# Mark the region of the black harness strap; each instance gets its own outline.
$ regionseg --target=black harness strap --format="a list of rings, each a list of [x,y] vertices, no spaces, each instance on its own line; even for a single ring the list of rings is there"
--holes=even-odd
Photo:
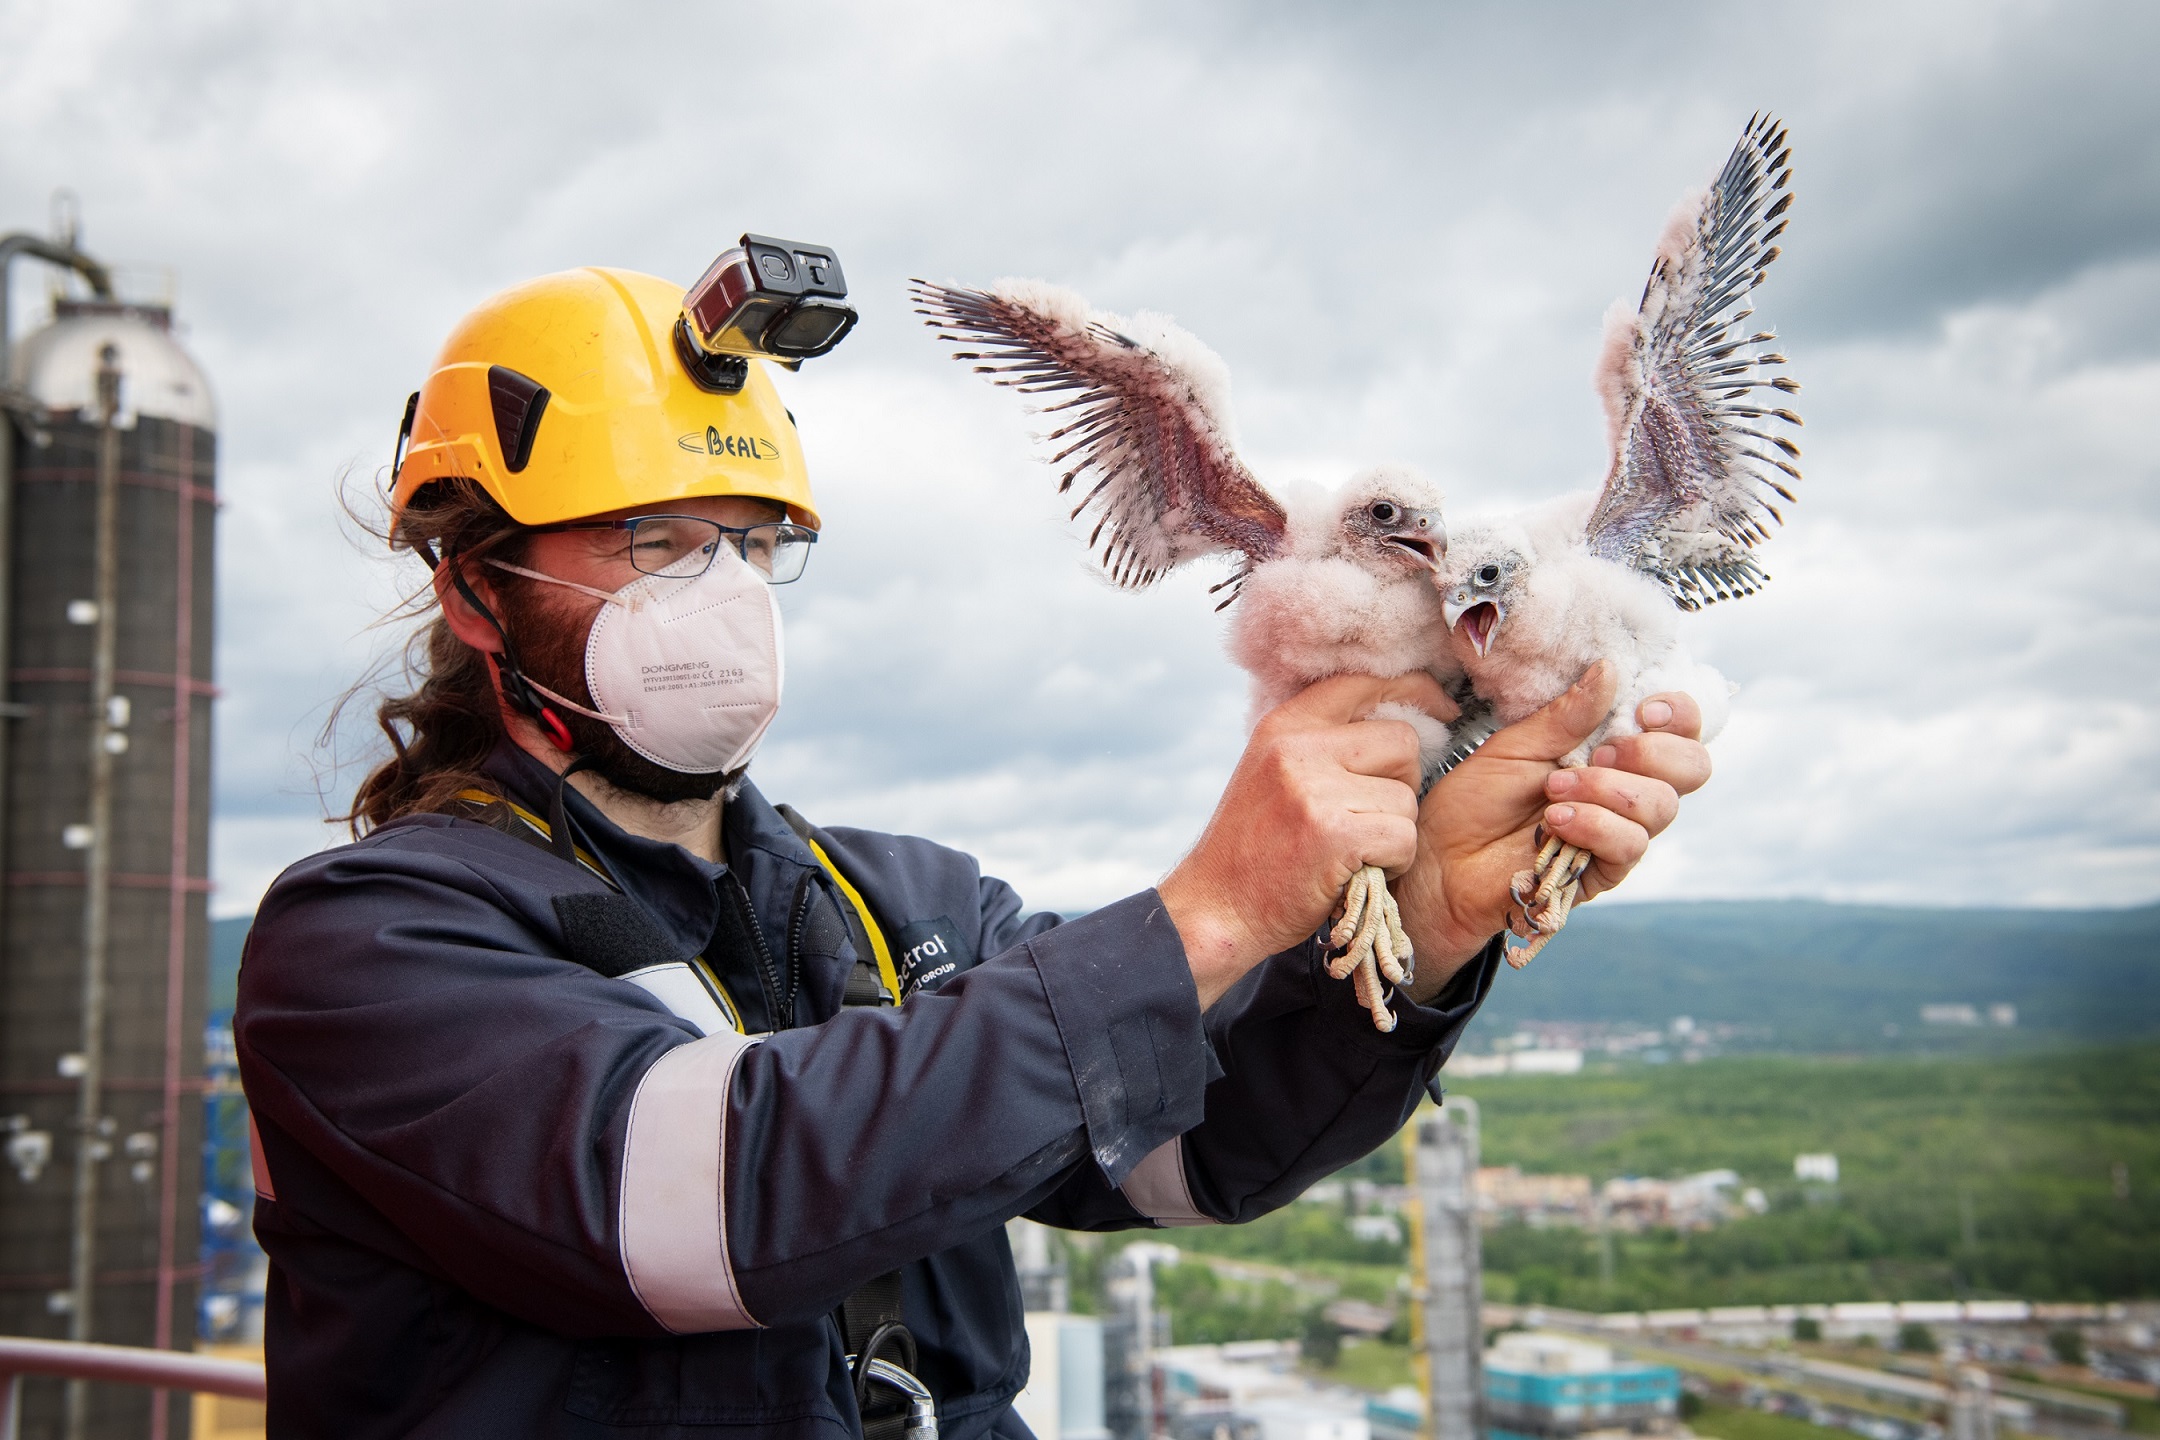
[[[842,1004],[849,1007],[897,1004],[900,997],[888,995],[875,961],[876,947],[869,932],[866,917],[843,895],[838,906],[849,940],[857,958],[847,978]],[[814,847],[813,852],[829,856],[830,850],[816,835],[815,828],[789,805],[781,804],[775,810],[806,845]]]
[[[869,1281],[841,1302],[835,1317],[853,1361],[852,1378],[867,1440],[901,1440],[910,1415],[906,1395],[870,1378],[870,1361],[887,1359],[914,1375],[917,1364],[917,1346],[902,1317],[902,1272],[895,1270]],[[851,896],[842,896],[838,907],[857,959],[847,979],[842,1004],[846,1007],[896,1006],[901,998],[887,990],[874,959],[877,949],[868,928],[874,919],[858,909]],[[838,873],[829,858],[831,847],[818,837],[813,826],[790,806],[780,805],[776,811],[828,869]]]

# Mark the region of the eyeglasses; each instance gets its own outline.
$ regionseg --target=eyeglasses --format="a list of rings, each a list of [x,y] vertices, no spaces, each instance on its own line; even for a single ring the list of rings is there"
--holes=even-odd
[[[689,578],[705,573],[724,540],[771,584],[789,583],[801,577],[817,533],[786,521],[737,528],[694,516],[662,514],[619,520],[572,521],[531,527],[534,531],[628,531],[628,558],[638,572],[671,578]]]

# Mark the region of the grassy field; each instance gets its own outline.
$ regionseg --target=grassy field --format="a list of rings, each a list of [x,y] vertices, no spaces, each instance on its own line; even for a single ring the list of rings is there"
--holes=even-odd
[[[1346,1341],[1335,1366],[1306,1366],[1308,1373],[1327,1381],[1381,1394],[1398,1386],[1415,1384],[1417,1379],[1409,1346],[1377,1340]]]
[[[1851,1432],[1819,1426],[1797,1418],[1744,1408],[1706,1402],[1686,1423],[1696,1434],[1720,1440],[1852,1440]]]
[[[1558,1303],[1594,1310],[1690,1305],[2007,1295],[2043,1300],[2152,1297],[2160,1290],[2160,1049],[2149,1045],[1981,1059],[1730,1058],[1600,1076],[1486,1078],[1450,1085],[1480,1104],[1483,1161],[1539,1172],[1661,1176],[1728,1167],[1769,1194],[1771,1212],[1700,1233],[1615,1236],[1612,1284],[1602,1283],[1595,1239],[1578,1230],[1505,1228],[1486,1235],[1487,1291],[1496,1299]],[[1836,1152],[1843,1172],[1835,1192],[1794,1183],[1791,1157],[1807,1150]],[[1354,1169],[1376,1180],[1401,1176],[1399,1148],[1390,1144]],[[1292,1265],[1299,1229],[1285,1226],[1274,1259]]]

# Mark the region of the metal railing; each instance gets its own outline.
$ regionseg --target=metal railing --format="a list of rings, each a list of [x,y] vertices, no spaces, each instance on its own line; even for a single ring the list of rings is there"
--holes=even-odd
[[[0,1336],[0,1440],[18,1440],[21,1378],[27,1375],[154,1387],[158,1389],[208,1393],[261,1402],[266,1398],[266,1373],[261,1365],[180,1352],[104,1344]]]

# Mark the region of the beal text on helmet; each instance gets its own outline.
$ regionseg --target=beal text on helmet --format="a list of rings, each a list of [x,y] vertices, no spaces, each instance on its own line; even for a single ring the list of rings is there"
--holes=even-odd
[[[679,448],[695,453],[758,460],[778,459],[780,453],[776,443],[760,437],[724,433],[709,425],[702,434],[692,433],[678,437]]]

